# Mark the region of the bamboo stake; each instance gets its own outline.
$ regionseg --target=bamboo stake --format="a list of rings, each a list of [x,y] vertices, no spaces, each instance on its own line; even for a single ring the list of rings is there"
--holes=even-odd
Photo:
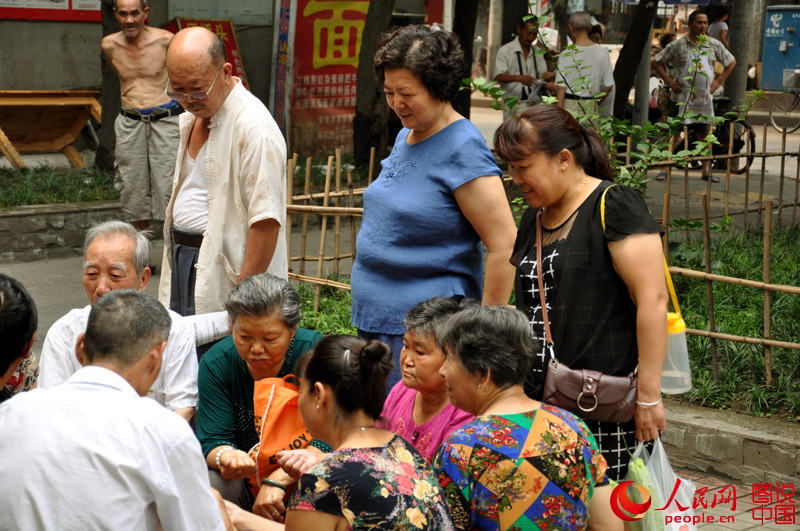
[[[687,160],[684,172],[684,210],[685,212],[684,217],[688,219],[689,217],[689,161]],[[683,129],[684,149],[688,150],[689,145],[688,136],[688,127],[684,125]],[[686,242],[690,242],[691,235],[688,225],[685,229]]]
[[[629,136],[626,139],[626,152],[625,156],[626,166],[630,165],[631,159],[630,152],[631,154],[632,146],[632,138],[633,137]]]
[[[727,217],[729,214],[729,197],[731,173],[731,157],[726,160],[724,205],[724,212]],[[729,134],[728,155],[732,157],[733,153],[734,127],[734,123],[732,120],[729,124]],[[709,177],[709,183],[712,181]],[[712,164],[712,171],[713,169],[713,162]]]
[[[702,198],[703,216],[704,252],[705,258],[705,267],[706,273],[711,273],[711,253],[710,232],[709,209],[709,199],[708,194],[704,194]],[[706,284],[708,305],[709,329],[711,332],[715,332],[714,299],[713,292],[713,282],[707,279]],[[718,381],[719,372],[718,363],[718,356],[716,340],[711,337],[712,373],[714,382]]]
[[[300,201],[306,201],[310,199],[321,199],[325,196],[323,192],[318,192],[316,193],[306,193],[297,195],[293,198],[295,202]],[[332,191],[329,195],[330,198],[340,197],[344,197],[349,195],[349,191],[344,191],[337,194],[336,192]],[[361,187],[362,188],[354,188],[354,195],[363,195],[365,188]]]
[[[336,162],[335,183],[335,189],[337,196],[334,201],[336,208],[340,206],[338,194],[342,192],[341,187],[342,181],[341,177],[342,173],[342,148],[336,148],[335,151]],[[341,229],[341,218],[337,215],[334,220],[334,256],[338,257],[340,249]],[[339,278],[339,258],[334,259],[333,272],[335,278]]]
[[[793,206],[792,213],[792,217],[791,226],[794,227],[796,222],[796,217],[798,202],[800,191],[800,146],[799,146],[796,160],[797,164],[795,179],[795,189]]]
[[[687,328],[686,331],[689,334],[743,343],[789,349],[800,350],[800,343],[795,343],[768,339],[754,338],[746,336],[740,336],[716,332]]]
[[[295,214],[304,213],[320,215],[339,216],[355,216],[360,217],[363,212],[363,208],[357,207],[352,208],[346,207],[338,207],[310,205],[296,205],[294,204],[287,208]]]
[[[288,278],[292,280],[296,280],[301,282],[305,282],[315,284],[319,287],[320,286],[324,286],[336,288],[346,290],[351,290],[350,285],[326,279],[322,279],[298,274],[294,273],[289,273]]]
[[[759,207],[758,212],[759,214],[758,221],[759,226],[762,222],[762,217],[764,193],[765,171],[765,165],[766,157],[761,157],[761,168],[759,190]],[[767,123],[763,124],[762,141],[762,152],[766,152],[767,146]]]
[[[778,199],[777,227],[780,227],[782,220],[783,198],[785,175],[785,163],[786,157],[784,154],[781,158]],[[781,140],[781,151],[784,152],[786,147],[786,141],[787,131],[785,126],[782,131]]]
[[[376,153],[376,149],[374,146],[370,148],[370,156],[368,174],[368,182],[367,180],[368,185],[373,181],[374,162]]]
[[[764,227],[763,273],[764,283],[769,283],[771,278],[771,262],[770,258],[771,250],[771,233],[772,211],[772,202],[770,201],[767,205]],[[764,305],[763,309],[764,339],[771,339],[771,292],[768,290],[764,290]],[[766,381],[767,386],[772,386],[771,353],[771,346],[765,344],[764,348]],[[786,130],[784,127],[784,141]],[[780,216],[780,206],[778,215]]]
[[[297,255],[299,256],[293,256],[292,259],[294,261],[301,261],[299,260],[317,262],[321,258],[317,255],[311,256],[309,255],[303,256]],[[332,255],[327,255],[322,257],[323,261],[332,261],[336,259],[336,257]],[[339,256],[339,258],[352,258],[352,254],[346,253]]]
[[[710,199],[712,187],[711,189],[712,182],[711,175],[712,175],[711,171],[713,168],[713,161],[709,161],[709,177],[706,182],[706,193]],[[703,172],[705,163],[701,161],[701,175]],[[707,131],[707,135],[712,133],[712,128],[709,124],[709,128]]]
[[[670,207],[669,202],[669,190],[664,195],[664,200],[662,214],[662,227],[664,231],[664,235],[662,243],[664,256],[668,259],[669,255],[669,211]]]
[[[746,160],[747,168],[745,174],[745,184],[744,207],[744,215],[743,224],[746,229],[747,227],[747,219],[749,200],[750,171],[751,165],[747,163],[750,159],[751,151],[750,145],[752,133],[752,129],[748,128],[745,131]]]
[[[305,256],[307,247],[308,223],[308,214],[304,213],[302,219],[301,242],[300,248],[301,255]],[[312,159],[311,157],[307,157],[305,170],[304,193],[308,197],[310,190],[310,179],[311,175]],[[300,275],[305,274],[305,262],[301,260],[300,267]],[[308,205],[309,201],[307,198],[303,200],[304,205]]]
[[[323,214],[321,224],[319,255],[317,270],[317,278],[322,280],[323,264],[323,260],[325,252],[327,223],[327,215]],[[323,207],[327,207],[329,199],[328,195],[330,191],[332,167],[334,159],[333,155],[328,157],[325,181],[325,196],[323,199]],[[317,315],[319,310],[320,296],[320,285],[318,284],[315,290],[314,307],[314,314]]]
[[[351,255],[355,262],[356,252],[356,237],[357,235],[354,215],[349,217],[351,236]],[[347,175],[347,185],[349,193],[348,204],[348,208],[355,208],[352,170],[348,170]]]
[[[672,274],[703,280],[715,281],[763,290],[800,295],[800,287],[780,284],[768,284],[763,282],[703,272],[670,265],[669,269]]]
[[[291,257],[292,253],[292,215],[288,208],[292,203],[295,170],[298,160],[298,154],[294,153],[288,164],[287,181],[287,191],[286,202],[287,206],[286,221],[286,230],[285,228],[287,251],[287,256]],[[289,261],[289,270],[291,270],[291,259]]]

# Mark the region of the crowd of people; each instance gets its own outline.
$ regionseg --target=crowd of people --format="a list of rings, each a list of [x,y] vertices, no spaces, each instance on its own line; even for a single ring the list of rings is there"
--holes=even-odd
[[[426,26],[407,26],[384,35],[375,54],[375,74],[403,128],[377,179],[367,189],[352,278],[352,318],[359,336],[326,336],[301,327],[300,295],[287,280],[286,248],[279,244],[285,220],[285,145],[268,112],[232,74],[218,38],[201,27],[182,30],[164,47],[167,94],[183,108],[171,196],[165,207],[165,247],[158,301],[144,292],[151,275],[148,238],[127,221],[102,222],[86,231],[82,280],[90,304],[68,312],[47,331],[37,386],[0,404],[0,452],[13,457],[0,466],[0,528],[7,529],[487,529],[623,529],[610,507],[612,484],[627,474],[627,447],[657,438],[666,426],[659,379],[667,342],[667,297],[659,228],[636,192],[615,183],[601,139],[560,106],[533,105],[506,121],[495,134],[495,146],[529,207],[517,230],[494,157],[477,129],[453,108],[464,56],[453,34]],[[623,421],[586,416],[580,400],[568,410],[550,403],[544,393],[554,361],[570,368],[632,378],[638,391],[631,418]],[[35,302],[19,282],[0,273],[0,386],[30,358],[38,323]],[[126,43],[137,42],[148,7],[138,0],[118,0],[115,7]],[[189,319],[226,311],[231,335],[207,345]],[[506,305],[515,286],[516,308]]]

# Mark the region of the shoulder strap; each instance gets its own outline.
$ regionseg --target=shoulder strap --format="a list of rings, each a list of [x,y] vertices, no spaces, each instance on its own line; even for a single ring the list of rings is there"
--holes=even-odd
[[[537,281],[542,314],[542,318],[544,326],[545,336],[548,348],[552,349],[553,343],[552,337],[550,329],[548,316],[545,297],[545,291],[543,279],[542,258],[542,234],[541,209],[536,216],[536,255]]]
[[[674,308],[678,315],[682,315],[681,314],[674,286],[665,256],[664,257],[665,278]],[[607,191],[612,187],[617,185],[613,183],[602,192],[600,209],[601,215],[601,223],[603,230],[604,235],[606,228],[605,219],[605,198]]]
[[[522,53],[520,50],[515,52],[518,64],[519,71],[519,75],[526,74],[523,70],[522,61],[521,57]],[[528,94],[528,88],[523,84],[521,99],[526,101]]]

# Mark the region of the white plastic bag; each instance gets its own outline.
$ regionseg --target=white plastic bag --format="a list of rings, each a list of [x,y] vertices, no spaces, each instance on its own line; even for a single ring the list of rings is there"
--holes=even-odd
[[[654,486],[658,493],[657,497],[661,500],[661,504],[656,507],[660,509],[669,501],[669,506],[659,512],[664,523],[664,530],[671,531],[689,531],[697,529],[697,525],[693,523],[694,511],[692,507],[696,486],[691,482],[677,476],[670,463],[660,438],[655,441],[652,454],[646,464],[647,469]],[[674,498],[672,495],[675,490]]]
[[[650,459],[650,454],[642,442],[638,442],[629,462],[628,471],[623,481],[633,481],[635,485],[643,486],[650,494],[651,503],[649,508],[641,519],[627,523],[631,531],[647,531],[658,530],[663,523],[661,512],[655,509],[664,505],[658,494],[659,490],[655,485],[646,464]],[[643,503],[644,501],[639,491],[629,487],[628,494],[630,499],[636,503]]]

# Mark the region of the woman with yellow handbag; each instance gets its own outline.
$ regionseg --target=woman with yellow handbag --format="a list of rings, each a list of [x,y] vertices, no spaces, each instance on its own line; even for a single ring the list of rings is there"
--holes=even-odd
[[[633,448],[636,440],[654,440],[666,426],[660,390],[661,373],[667,342],[667,293],[659,227],[635,190],[614,184],[604,144],[597,133],[578,123],[569,113],[548,104],[532,108],[505,122],[495,134],[494,146],[500,157],[509,162],[510,173],[530,207],[521,222],[511,262],[517,266],[516,307],[526,314],[542,347],[524,387],[529,397],[569,409],[586,420],[609,464],[608,475],[616,481],[625,475],[627,467],[626,447]],[[548,396],[566,398],[574,393],[571,407],[564,401],[549,401]],[[601,203],[605,204],[605,218],[601,220]]]

